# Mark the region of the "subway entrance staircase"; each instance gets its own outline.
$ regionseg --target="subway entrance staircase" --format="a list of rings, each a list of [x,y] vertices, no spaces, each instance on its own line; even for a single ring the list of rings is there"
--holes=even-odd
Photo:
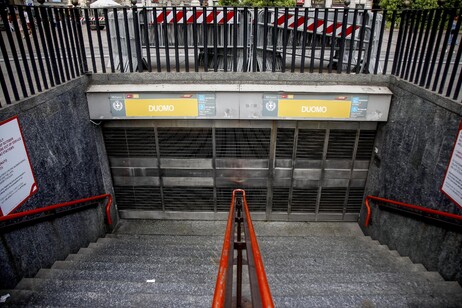
[[[222,221],[172,221],[122,220],[115,232],[82,249],[78,253],[69,255],[66,260],[58,261],[49,269],[41,269],[34,278],[24,278],[14,290],[3,290],[0,295],[10,294],[4,306],[97,307],[211,307],[226,222]],[[421,264],[414,264],[406,257],[399,256],[397,252],[363,235],[357,223],[310,223],[254,222],[267,276],[275,307],[462,307],[462,289],[457,282],[444,281],[438,273],[427,271]]]

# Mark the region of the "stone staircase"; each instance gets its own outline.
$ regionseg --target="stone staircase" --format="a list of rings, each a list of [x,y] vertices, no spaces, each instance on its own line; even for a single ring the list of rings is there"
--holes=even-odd
[[[4,306],[93,307],[210,307],[213,295],[225,226],[225,222],[169,221],[135,221],[123,220],[116,231],[82,249],[76,254],[69,255],[66,260],[56,262],[51,269],[41,269],[34,278],[24,278],[14,290],[2,290],[0,295],[11,294]],[[362,234],[356,223],[298,223],[254,222],[267,274],[276,307],[462,307],[462,289],[458,283],[444,281],[438,273],[427,271],[421,264],[414,264],[406,257],[401,257],[398,253]]]

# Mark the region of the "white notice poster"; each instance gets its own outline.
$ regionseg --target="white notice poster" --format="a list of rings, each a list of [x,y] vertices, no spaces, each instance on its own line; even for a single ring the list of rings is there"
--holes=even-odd
[[[23,203],[32,195],[37,191],[37,187],[30,163],[28,155],[20,128],[18,118],[15,117],[0,123],[0,216],[7,215],[17,207]]]
[[[450,160],[446,175],[444,179],[443,184],[441,190],[454,202],[462,208],[462,129],[460,129],[455,144],[452,156]]]

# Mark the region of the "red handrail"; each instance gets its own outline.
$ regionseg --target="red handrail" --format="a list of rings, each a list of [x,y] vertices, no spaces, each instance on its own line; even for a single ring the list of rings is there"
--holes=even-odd
[[[81,203],[99,200],[107,198],[106,211],[107,220],[109,225],[112,225],[112,221],[110,213],[110,209],[112,204],[112,194],[105,194],[82,199],[61,203],[44,207],[26,211],[12,214],[5,216],[0,217],[0,221],[6,221],[27,216],[44,212],[56,209],[70,206]]]
[[[224,240],[220,262],[219,268],[215,290],[212,307],[216,308],[224,306],[225,295],[226,291],[226,284],[228,272],[228,268],[230,245],[231,233],[234,222],[233,220],[234,214],[234,207],[235,191],[233,191],[233,194],[228,217],[227,225],[225,233]]]
[[[254,229],[249,210],[246,199],[245,191],[240,189],[236,191],[242,192],[243,196],[243,201],[245,214],[248,220],[248,225],[249,235],[251,243],[254,259],[258,282],[259,284],[260,295],[262,303],[262,307],[274,307],[271,292],[268,283],[262,259]]]
[[[445,212],[419,206],[405,203],[388,199],[368,195],[366,198],[365,203],[367,209],[367,213],[365,223],[365,228],[366,226],[367,228],[370,223],[371,213],[371,209],[369,204],[369,200],[372,200],[384,202],[416,210],[423,212],[437,215],[445,217],[462,221],[462,216],[460,215]]]

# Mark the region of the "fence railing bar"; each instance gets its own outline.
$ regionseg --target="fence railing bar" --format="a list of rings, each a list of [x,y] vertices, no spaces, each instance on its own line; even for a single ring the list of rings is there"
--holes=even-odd
[[[358,75],[361,71],[361,62],[364,44],[365,36],[366,32],[367,18],[367,10],[364,10],[363,13],[361,26],[360,35],[360,39],[359,46],[358,50],[357,63],[355,71]],[[369,39],[369,43],[371,43],[370,41]]]
[[[233,40],[232,38],[233,44],[232,50],[233,54],[233,67],[232,71],[237,73],[238,58],[237,51],[237,47],[239,43],[238,40],[238,22],[237,24],[239,13],[236,6],[233,9],[233,28]],[[243,41],[243,48],[244,50],[246,45]]]
[[[40,69],[40,76],[41,76],[44,88],[46,91],[48,88],[48,84],[47,77],[44,65],[43,63],[41,50],[38,38],[39,33],[37,32],[37,28],[35,27],[36,21],[38,24],[38,20],[33,16],[36,14],[32,14],[32,8],[27,6],[26,11],[29,17],[30,23],[30,28],[31,34],[34,44],[35,49],[34,52],[37,57],[38,64]],[[37,78],[38,83],[37,84],[39,91],[40,91],[41,87],[40,80],[41,79]]]
[[[127,49],[128,64],[129,68],[129,72],[133,72],[133,63],[132,56],[131,43],[128,18],[128,13],[127,8],[124,7],[123,10],[123,14],[125,33],[125,37]]]
[[[157,72],[161,72],[162,68],[161,69],[160,49],[160,40],[158,31],[162,26],[163,25],[158,26],[157,14],[157,10],[154,6],[152,14],[153,21],[154,35],[155,50],[156,56],[156,66]]]
[[[276,6],[274,9],[274,22],[272,25],[272,57],[271,62],[272,60],[272,66],[271,70],[272,72],[276,72],[276,61],[277,39],[278,34],[277,33],[278,29],[277,24],[278,13],[278,9]],[[271,18],[269,22],[270,24],[271,22]]]
[[[334,56],[335,48],[337,41],[336,35],[338,24],[338,14],[339,10],[334,8],[333,32],[332,33],[331,40],[330,53],[329,57],[328,72],[329,74],[332,73],[333,66],[334,62]]]
[[[398,66],[401,49],[402,42],[403,40],[404,30],[406,11],[401,11],[400,17],[400,21],[399,30],[396,44],[395,49],[393,62],[391,74],[393,75],[397,75],[399,71]]]
[[[376,74],[377,75],[379,73],[378,68],[379,70],[381,52],[382,48],[384,33],[385,28],[386,24],[386,16],[387,12],[386,9],[383,13],[382,18],[382,22],[381,22],[379,38],[376,55],[375,54],[376,60],[374,67],[374,74]]]
[[[218,70],[218,33],[217,14],[217,8],[215,5],[212,10],[213,18],[213,64],[214,72],[217,72]]]
[[[457,73],[459,69],[462,69],[456,64],[459,63],[460,63],[462,52],[462,44],[459,43],[459,46],[455,61],[451,75],[450,80],[448,84],[448,88],[446,94],[447,97],[450,97],[453,86],[456,79]],[[453,99],[456,99],[458,94],[456,90],[456,94],[454,96],[455,98]],[[462,70],[460,73],[459,71],[459,76],[462,76]]]
[[[112,44],[111,37],[111,30],[109,25],[108,10],[109,9],[105,8],[103,9],[103,13],[106,23],[106,38],[108,49],[109,57],[109,61],[112,73],[115,73],[115,66],[114,61]],[[116,17],[117,19],[117,14],[114,15],[114,21]]]
[[[1,66],[0,67],[0,83],[3,93],[5,99],[5,103],[6,105],[10,105],[11,104],[11,100],[6,82],[5,81],[6,79],[3,73]],[[0,100],[0,108],[5,107],[5,104],[4,106]],[[2,43],[3,45],[3,42]]]
[[[459,73],[459,77],[457,83],[457,85],[454,92],[453,99],[456,100],[457,100],[459,96],[461,91],[462,81],[462,71],[460,72]],[[459,48],[457,56],[458,61],[460,61],[462,52],[462,43],[459,43]]]
[[[267,67],[267,57],[268,37],[268,32],[269,14],[268,7],[265,7],[264,10],[263,19],[264,17],[263,24],[263,41],[262,60],[262,71],[266,73]]]
[[[74,69],[76,62],[77,58],[75,53],[75,49],[71,48],[71,43],[74,37],[71,30],[70,25],[69,9],[61,9],[60,12],[60,17],[63,22],[62,26],[64,42],[66,46],[66,50],[68,58],[70,74],[69,79],[73,79],[77,77],[76,76]]]
[[[410,46],[413,35],[412,31],[413,31],[415,19],[416,11],[410,11],[409,15],[409,19],[405,29],[405,42],[403,45],[403,53],[404,57],[401,60],[399,64],[400,65],[399,76],[400,78],[404,78],[404,76],[407,64],[409,62]]]
[[[207,72],[208,72],[208,65],[209,67],[208,60],[208,42],[207,23],[207,8],[205,7],[204,6],[202,11],[203,13],[203,24],[202,22],[203,30],[203,41],[204,51],[203,49],[204,57],[204,71]]]
[[[427,20],[427,11],[423,11],[421,17],[420,24],[419,33],[417,41],[415,48],[413,48],[414,53],[412,67],[409,78],[406,78],[411,82],[415,81],[414,80],[415,72],[417,68],[418,60],[420,55],[424,54],[425,48],[425,46],[422,46],[422,41],[424,34],[425,27]]]
[[[122,47],[120,37],[119,17],[118,10],[115,8],[113,8],[114,24],[115,31],[116,37],[116,42],[118,55],[119,61],[119,69],[122,74],[124,71],[124,64],[122,51]]]
[[[252,33],[253,37],[252,56],[252,72],[256,72],[257,70],[257,38],[258,18],[259,20],[258,13],[258,8],[255,7],[254,10],[254,19]]]
[[[92,67],[94,73],[98,72],[97,71],[96,66],[96,62],[94,53],[94,49],[91,31],[91,27],[90,23],[89,12],[88,10],[84,10],[85,22],[87,33],[88,41],[90,52]]]
[[[199,61],[198,44],[198,40],[197,21],[197,11],[196,7],[193,7],[193,39],[194,59],[194,70],[195,72],[199,72]]]
[[[431,45],[427,52],[426,65],[422,74],[422,78],[420,84],[422,87],[425,83],[425,88],[429,89],[432,80],[431,76],[432,76],[438,53],[439,45],[442,38],[443,30],[443,26],[445,21],[447,17],[447,10],[443,10],[443,15],[441,18],[441,10],[438,10],[437,18],[435,22],[433,27],[432,32],[434,31],[433,39],[431,36],[430,41]],[[433,45],[434,40],[434,36],[438,31],[437,40]],[[429,69],[428,74],[426,73]],[[431,57],[431,62],[430,60]]]
[[[394,27],[396,20],[397,11],[395,9],[392,14],[391,24],[390,26],[388,39],[386,52],[385,54],[385,58],[383,71],[383,75],[387,74],[388,63],[389,59],[392,42],[394,30]]]
[[[142,54],[141,43],[140,26],[137,6],[135,4],[132,9],[133,19],[133,25],[136,49],[137,69],[138,72],[142,72],[144,71],[144,67]]]
[[[85,49],[85,43],[84,45],[82,26],[80,22],[80,17],[79,10],[75,8],[71,11],[73,11],[75,17],[74,20],[74,24],[77,30],[78,36],[78,40],[80,44],[79,53],[78,53],[81,57],[82,68],[81,73],[85,73],[88,72],[88,66]]]
[[[348,8],[344,8],[342,12],[342,17],[343,15],[342,22],[342,26],[340,43],[339,48],[338,58],[337,69],[337,73],[339,74],[342,72],[343,68],[343,62],[345,47],[345,41],[347,25],[347,22],[349,10]]]
[[[282,64],[281,71],[284,73],[286,71],[287,57],[288,34],[288,19],[287,17],[289,13],[289,8],[286,7],[284,10],[284,16],[286,16],[286,18],[284,18],[282,44]]]
[[[319,73],[322,73],[323,71],[324,59],[325,51],[327,36],[327,23],[325,19],[323,25],[322,38],[322,42],[320,58]],[[326,7],[324,10],[324,20],[328,15],[329,11]]]
[[[247,71],[247,65],[248,65],[247,61],[248,61],[247,57],[248,49],[247,51],[248,45],[248,36],[247,38],[248,22],[247,17],[248,13],[248,9],[246,6],[243,11],[243,56],[243,71]]]
[[[183,15],[183,22],[184,50],[185,72],[189,72],[189,54],[188,45],[189,47],[188,36],[187,17],[187,12],[186,7],[183,7],[182,11]]]
[[[70,74],[69,67],[68,61],[68,57],[70,60],[70,53],[68,53],[69,50],[65,48],[64,42],[63,29],[65,24],[64,20],[64,16],[62,13],[62,9],[55,9],[54,12],[54,17],[56,21],[57,35],[57,42],[56,46],[59,47],[60,47],[62,55],[62,60],[64,69],[62,72],[61,70],[63,81],[66,80],[68,81],[72,79]],[[65,77],[67,78],[64,78],[64,72],[65,73]],[[58,46],[58,42],[59,42],[59,46]]]
[[[312,73],[314,72],[314,63],[316,52],[317,35],[318,19],[318,15],[319,9],[317,8],[314,9],[313,28],[313,32],[311,44],[311,50],[310,61],[309,72]]]
[[[412,39],[410,47],[408,48],[409,54],[407,60],[404,76],[405,79],[410,81],[409,76],[412,64],[412,62],[416,63],[416,57],[413,57],[414,51],[416,49],[417,35],[418,37],[419,28],[421,20],[421,14],[422,14],[421,10],[419,10],[413,15],[417,16],[415,18],[415,23],[412,28],[411,26],[411,31]]]
[[[352,61],[354,54],[355,47],[356,41],[355,42],[356,36],[357,19],[358,15],[358,9],[354,9],[353,12],[353,22],[352,24],[353,30],[351,34],[350,47],[348,58],[347,67],[346,73],[349,74],[351,73],[351,67]]]
[[[368,41],[367,54],[364,56],[366,56],[365,65],[364,65],[367,70],[367,73],[374,73],[369,70],[370,64],[371,59],[372,49],[374,42],[375,33],[377,16],[377,10],[373,10],[372,13],[372,21],[371,30],[370,28],[371,33]]]
[[[429,48],[429,37],[431,32],[432,24],[434,19],[434,15],[435,11],[431,10],[429,14],[427,14],[427,18],[423,23],[423,27],[425,27],[425,34],[422,43],[419,62],[417,66],[417,70],[412,81],[416,84],[419,84],[420,75],[421,75],[422,68],[426,63],[424,65],[424,60],[426,55],[427,49],[428,46]]]
[[[300,73],[304,73],[305,67],[305,63],[307,39],[307,32],[308,12],[308,8],[305,8],[304,11],[304,17],[302,37],[302,51],[301,58]],[[274,60],[273,63],[275,62]]]
[[[28,93],[27,91],[22,69],[19,61],[19,57],[17,57],[17,50],[15,45],[13,36],[9,27],[4,27],[6,28],[7,38],[10,45],[11,51],[13,56],[13,60],[15,65],[17,75],[19,80],[22,93],[24,97],[28,97]],[[18,46],[19,48],[19,43],[23,43],[21,41],[21,37],[18,25],[16,18],[14,18],[13,21],[14,33],[15,31],[17,42],[18,40]],[[9,6],[10,13],[13,17],[16,14],[13,6]],[[19,40],[18,38],[19,35]],[[25,60],[27,59],[22,59]]]
[[[23,11],[23,7],[18,7],[18,11],[20,19],[24,33],[24,36],[26,43],[34,77],[35,84],[39,93],[42,92],[42,89],[39,75],[35,59],[35,53],[32,47],[29,31],[31,31],[28,26],[24,15],[24,12],[26,13],[29,19],[29,24],[34,21],[31,17],[32,14],[28,14],[30,13],[26,11],[28,10]],[[31,95],[35,94],[34,87],[32,85],[31,91]],[[27,9],[28,7],[25,8]]]
[[[300,8],[296,7],[294,13],[294,26],[292,38],[292,47],[291,72],[294,73],[295,71],[295,66],[297,47],[297,25],[299,17],[299,9]]]
[[[447,25],[445,34],[442,46],[441,45],[441,50],[438,64],[433,83],[432,91],[436,91],[439,81],[440,74],[443,67],[445,55],[447,48],[448,43],[449,41],[450,33],[455,15],[457,15],[453,11],[450,15],[450,17],[447,22]]]
[[[446,63],[442,78],[442,79],[438,93],[441,94],[443,93],[444,87],[446,84],[446,79],[449,72],[449,70],[451,63],[453,53],[455,49],[455,45],[459,35],[459,31],[461,27],[462,18],[459,14],[458,19],[454,31],[451,29],[450,32],[453,32],[450,37],[452,39],[450,43],[448,40],[448,44],[450,44],[450,47],[446,61]],[[447,96],[449,97],[452,89],[452,84],[455,80],[455,76],[452,79],[452,76],[451,76],[446,95]],[[454,66],[453,72],[454,76],[456,74],[460,57],[459,59],[455,61]]]
[[[105,65],[104,54],[102,43],[102,40],[100,27],[99,14],[97,9],[94,9],[95,22],[96,26],[97,40],[98,44],[98,48],[100,56],[101,68],[103,73],[106,73],[106,69]]]
[[[179,41],[178,34],[178,27],[177,12],[177,8],[175,7],[174,6],[171,13],[173,14],[173,26],[174,44],[175,64],[175,66],[176,72],[180,72],[179,52],[179,46],[178,39]]]
[[[228,53],[228,29],[227,16],[228,12],[227,11],[227,7],[223,7],[223,14],[224,18],[223,29],[223,57],[224,59],[223,64],[223,68],[224,72],[227,72],[228,70],[228,63],[227,59]],[[235,20],[237,16],[235,16],[234,19]],[[233,57],[233,63],[234,61],[234,55]]]
[[[17,101],[21,98],[19,98],[19,93],[17,87],[16,80],[14,76],[12,67],[11,67],[9,58],[3,38],[1,41],[0,39],[0,46],[7,71],[9,81],[16,101]],[[6,30],[7,32],[10,30]]]
[[[54,73],[52,68],[51,65],[49,51],[48,53],[49,48],[47,47],[45,34],[43,24],[44,26],[44,21],[41,15],[41,9],[39,12],[39,7],[35,7],[34,10],[37,23],[37,27],[39,31],[40,37],[40,42],[43,49],[46,66],[47,67],[48,77],[50,82],[50,86],[53,87],[55,86],[54,78]],[[43,80],[45,85],[47,86],[46,82],[47,78],[46,76]]]
[[[57,62],[57,67],[59,75],[60,78],[55,79],[60,83],[58,84],[63,83],[66,81],[64,73],[64,69],[62,61],[61,53],[60,51],[58,38],[57,31],[58,24],[59,22],[54,15],[55,9],[50,7],[47,9],[48,15],[49,27],[51,30],[51,42],[50,46],[54,46],[55,50],[55,55],[56,55],[55,59],[56,60],[51,63],[56,65]]]

